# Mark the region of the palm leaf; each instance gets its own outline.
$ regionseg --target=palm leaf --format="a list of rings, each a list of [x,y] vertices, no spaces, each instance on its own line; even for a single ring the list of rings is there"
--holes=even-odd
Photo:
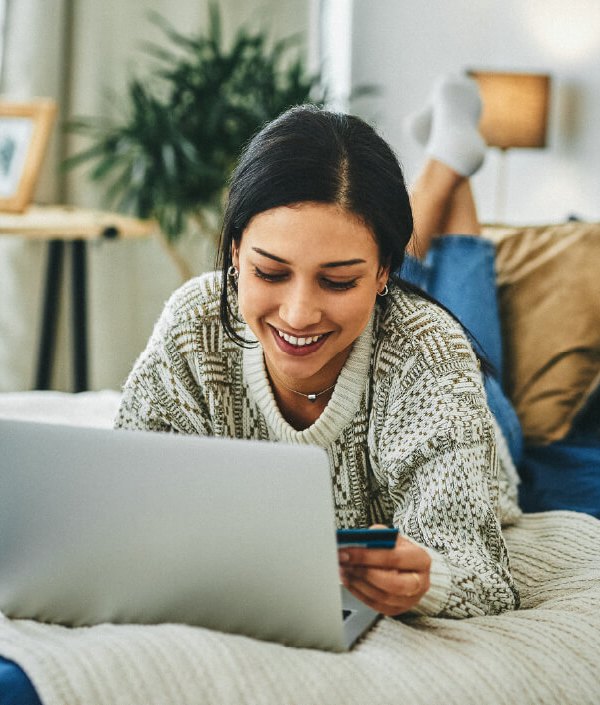
[[[239,27],[228,46],[224,46],[221,16],[216,2],[211,2],[208,9],[208,24],[205,34],[186,35],[179,32],[159,13],[150,13],[149,20],[160,29],[165,43],[147,42],[142,49],[152,64],[151,76],[133,78],[128,85],[121,120],[111,123],[94,118],[81,118],[71,121],[67,128],[91,140],[91,145],[64,162],[67,168],[90,164],[89,178],[104,185],[106,200],[121,209],[142,216],[156,218],[167,236],[174,240],[183,232],[186,221],[205,209],[220,209],[224,190],[240,150],[262,124],[293,104],[316,101],[312,95],[319,87],[319,76],[307,76],[299,53],[300,37],[295,35],[270,43],[267,33]]]

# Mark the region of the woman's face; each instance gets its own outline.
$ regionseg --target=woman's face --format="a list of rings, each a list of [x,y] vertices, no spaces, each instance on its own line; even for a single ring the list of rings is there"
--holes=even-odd
[[[383,290],[390,270],[380,265],[379,250],[372,231],[358,218],[335,205],[310,202],[286,207],[278,207],[256,215],[243,232],[239,248],[233,247],[233,262],[239,271],[238,294],[240,312],[262,346],[270,374],[297,391],[314,392],[334,383],[355,341],[367,324],[374,306],[377,292]]]

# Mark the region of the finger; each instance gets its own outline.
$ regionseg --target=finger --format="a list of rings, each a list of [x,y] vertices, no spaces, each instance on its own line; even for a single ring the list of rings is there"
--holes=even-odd
[[[339,551],[339,560],[342,565],[349,564],[357,564],[391,569],[415,571],[419,572],[429,570],[431,559],[428,553],[421,547],[399,536],[395,547],[391,549],[380,549],[356,547],[346,547]]]
[[[384,591],[372,583],[359,577],[350,574],[345,576],[343,580],[345,586],[356,596],[374,609],[391,616],[411,609],[419,603],[428,586],[424,586],[419,575],[413,574],[414,581],[408,594]]]
[[[359,581],[352,581],[345,584],[348,591],[372,609],[387,616],[395,616],[411,609],[416,603],[413,599],[409,600],[398,599],[390,601],[388,597],[379,595],[369,584]]]
[[[385,594],[410,598],[417,596],[421,597],[429,588],[429,574],[412,571],[397,571],[361,566],[350,566],[346,572],[350,580],[361,580],[371,585],[376,589]]]
[[[394,584],[388,585],[383,584],[374,582],[366,576],[361,576],[350,573],[347,577],[348,584],[351,585],[372,601],[382,605],[386,605],[400,607],[405,600],[404,595],[398,590],[394,588]]]

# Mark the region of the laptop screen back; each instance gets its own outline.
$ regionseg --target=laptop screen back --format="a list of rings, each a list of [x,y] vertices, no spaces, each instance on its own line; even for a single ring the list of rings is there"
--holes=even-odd
[[[326,451],[314,447],[141,432],[81,428],[0,420],[0,609],[9,616],[78,625],[112,622],[158,623],[181,622],[303,646],[344,649],[333,508]]]

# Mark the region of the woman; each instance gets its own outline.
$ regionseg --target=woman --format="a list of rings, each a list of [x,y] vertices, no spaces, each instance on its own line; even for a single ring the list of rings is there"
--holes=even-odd
[[[401,534],[393,550],[346,549],[340,552],[340,576],[348,590],[386,616],[407,613],[460,617],[496,613],[517,607],[518,599],[501,530],[501,521],[516,514],[514,469],[501,434],[487,405],[478,361],[460,324],[447,312],[393,274],[401,268],[413,229],[411,207],[399,164],[389,146],[359,118],[304,107],[292,109],[264,128],[248,145],[233,176],[224,221],[220,254],[222,271],[191,280],[172,296],[126,383],[117,427],[316,444],[328,451],[337,524],[342,528],[394,523]],[[432,162],[455,181],[447,206],[462,189],[463,178],[440,154]],[[414,200],[417,224],[427,207]]]

